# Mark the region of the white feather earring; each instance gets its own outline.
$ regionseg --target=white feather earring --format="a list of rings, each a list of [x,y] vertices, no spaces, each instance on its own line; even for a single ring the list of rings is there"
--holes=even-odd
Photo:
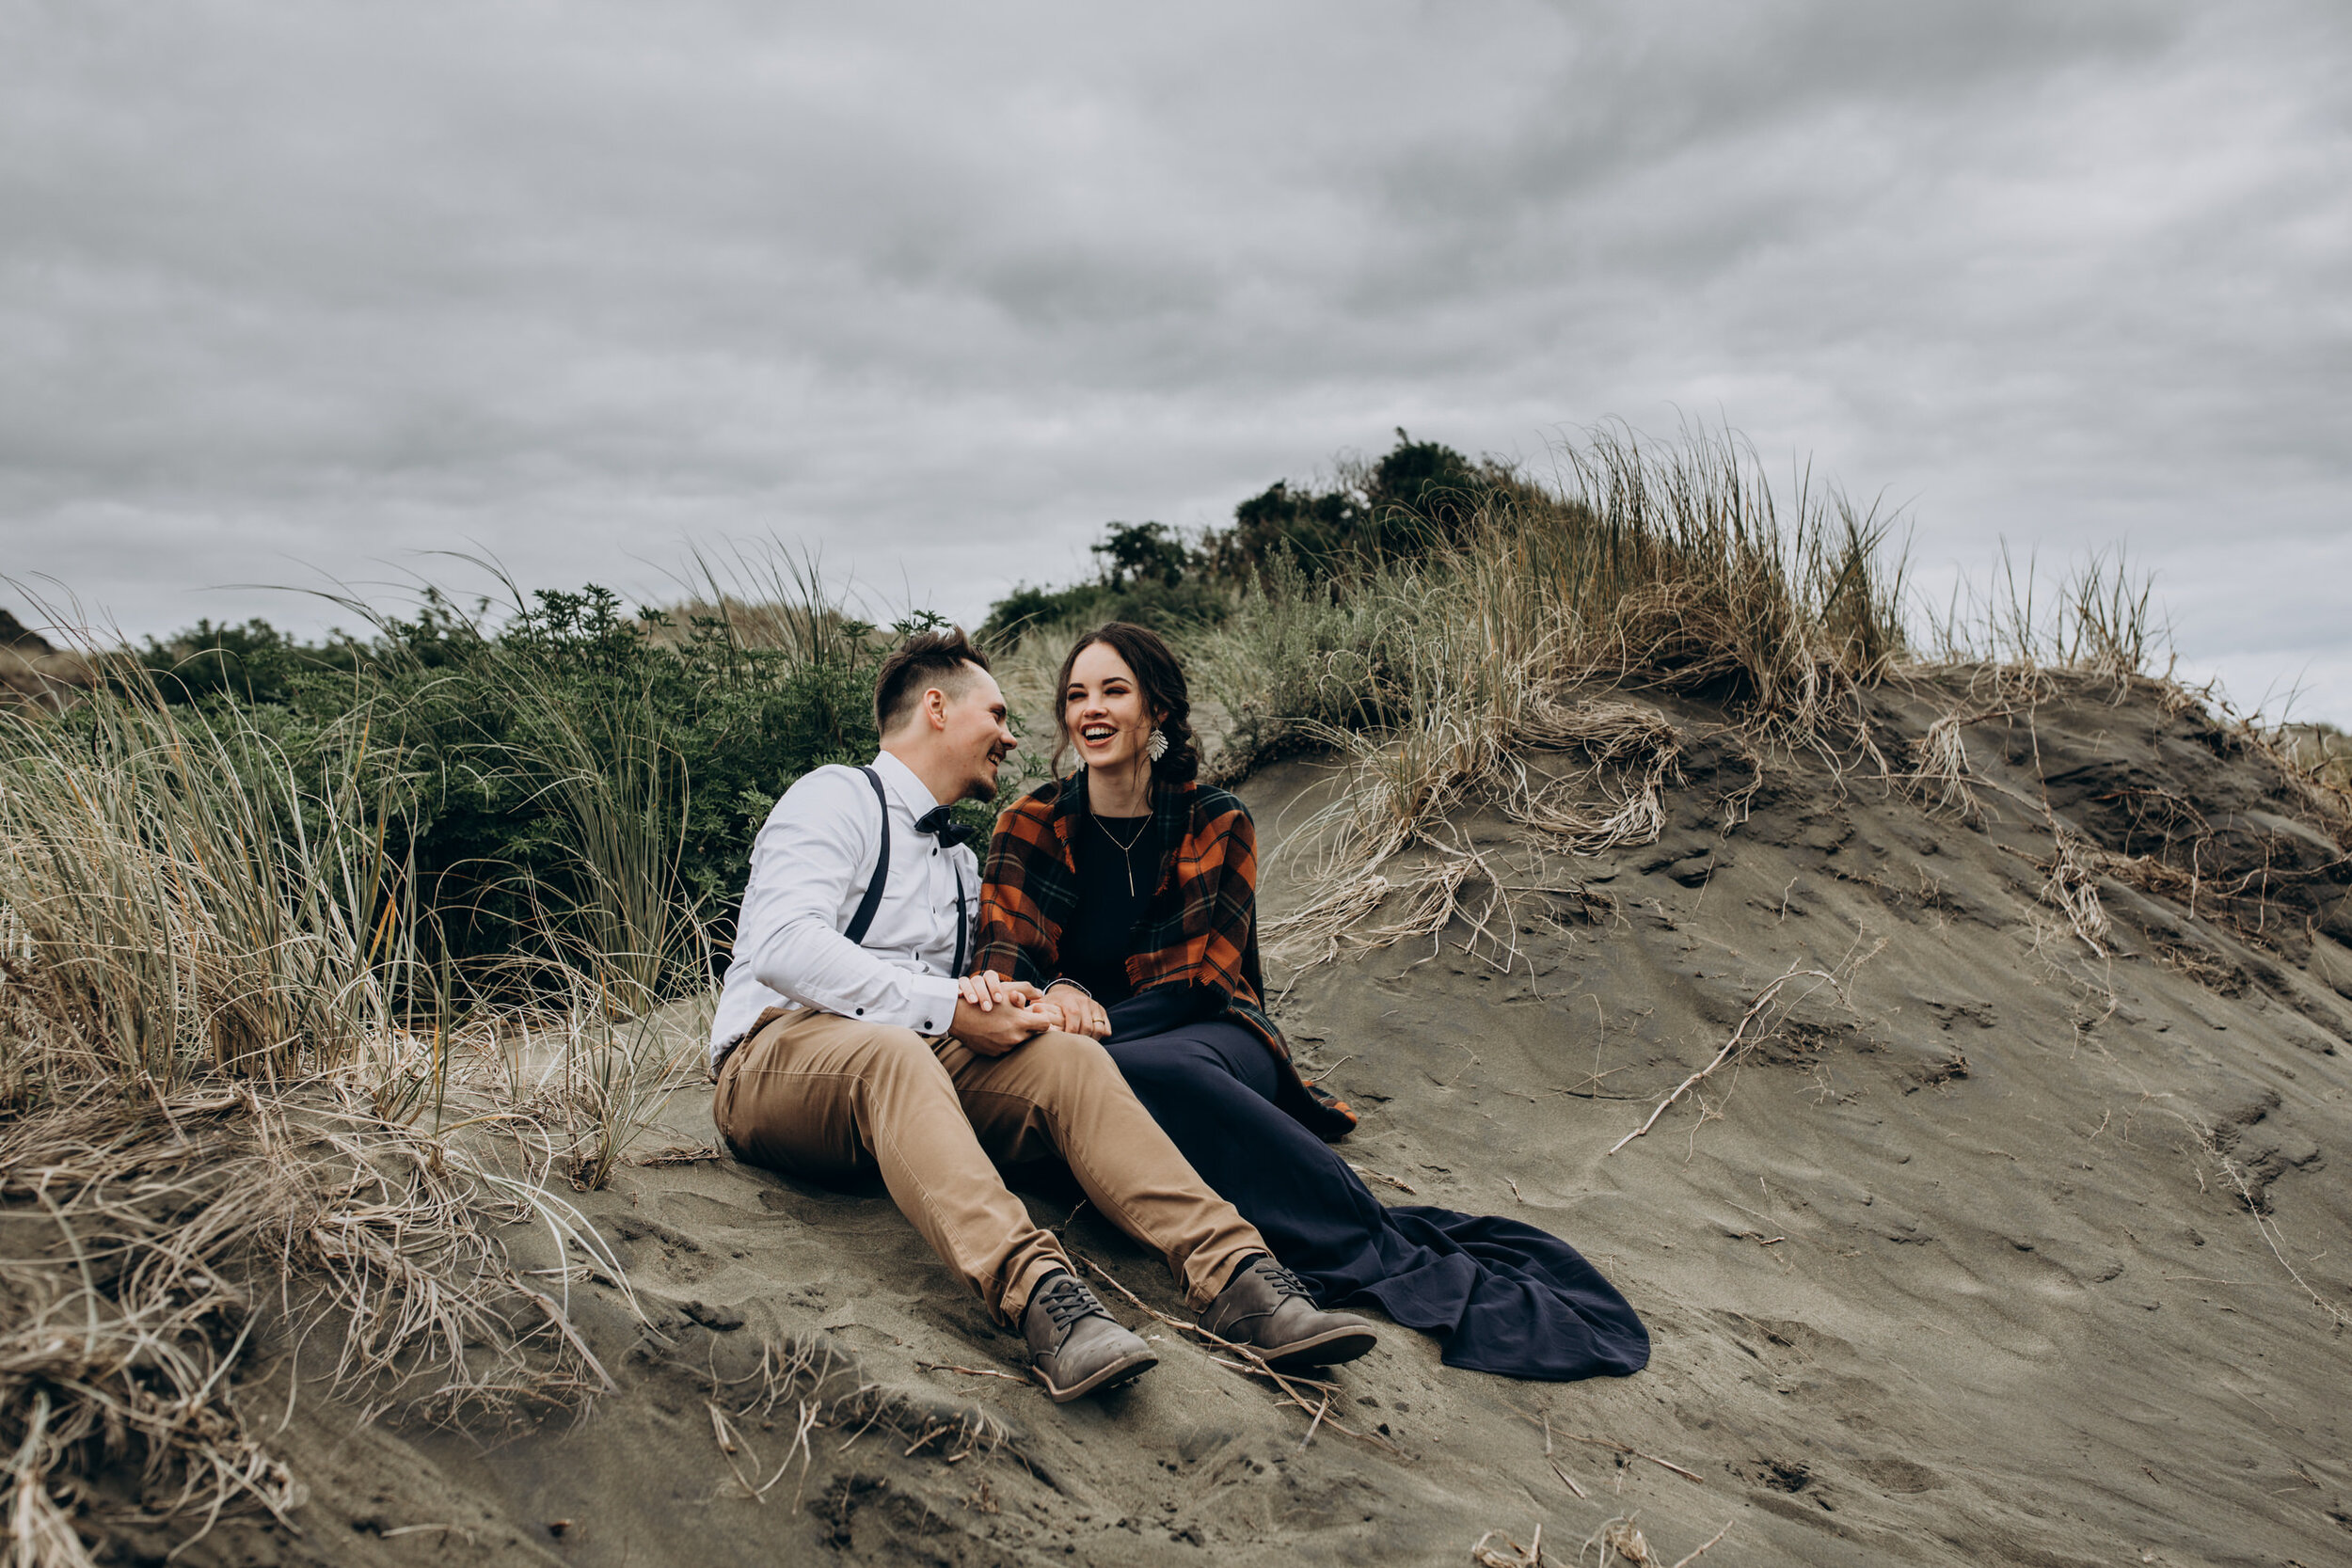
[[[1169,743],[1166,734],[1161,730],[1155,727],[1148,738],[1145,749],[1148,759],[1154,764],[1162,759],[1168,751]]]

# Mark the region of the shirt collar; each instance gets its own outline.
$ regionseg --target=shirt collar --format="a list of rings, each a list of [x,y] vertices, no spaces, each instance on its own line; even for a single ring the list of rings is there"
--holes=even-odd
[[[939,804],[917,774],[902,761],[885,750],[878,752],[872,766],[918,820]]]

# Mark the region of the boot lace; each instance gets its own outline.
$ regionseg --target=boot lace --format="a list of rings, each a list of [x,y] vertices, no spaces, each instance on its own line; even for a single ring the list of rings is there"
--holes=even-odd
[[[1057,1330],[1065,1332],[1077,1322],[1089,1316],[1110,1316],[1090,1290],[1073,1276],[1065,1274],[1048,1286],[1041,1301]]]
[[[1277,1262],[1270,1256],[1259,1261],[1257,1272],[1282,1295],[1302,1297],[1311,1305],[1318,1305],[1313,1292],[1297,1275]]]

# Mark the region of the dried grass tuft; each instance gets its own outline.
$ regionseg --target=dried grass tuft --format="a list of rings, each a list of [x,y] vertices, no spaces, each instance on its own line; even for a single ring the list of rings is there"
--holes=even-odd
[[[1542,1568],[1542,1527],[1539,1522],[1534,1531],[1529,1544],[1523,1547],[1507,1536],[1502,1537],[1502,1549],[1493,1548],[1487,1544],[1502,1534],[1500,1530],[1486,1531],[1471,1547],[1471,1560],[1481,1568]]]
[[[1577,1561],[1581,1568],[1587,1553],[1597,1553],[1597,1568],[1608,1568],[1613,1561],[1623,1561],[1636,1568],[1665,1568],[1631,1514],[1608,1519],[1580,1546]],[[1724,1538],[1733,1523],[1729,1521],[1706,1542],[1675,1562],[1671,1568],[1686,1568]]]
[[[292,1349],[321,1333],[332,1348],[331,1384],[346,1394],[428,1418],[498,1419],[573,1401],[612,1385],[556,1298],[523,1282],[507,1263],[494,1227],[532,1219],[554,1226],[565,1249],[618,1284],[620,1265],[575,1212],[537,1189],[545,1164],[503,1172],[449,1141],[428,1139],[319,1096],[297,1102],[233,1085],[125,1101],[98,1094],[0,1123],[0,1292],[17,1308],[0,1334],[0,1444],[14,1451],[11,1516],[21,1555],[48,1541],[35,1560],[78,1561],[62,1543],[126,1465],[140,1477],[136,1511],[151,1521],[201,1516],[199,1537],[231,1508],[284,1514],[297,1500],[294,1478],[242,1411],[237,1382],[258,1337]]]
[[[1666,826],[1663,788],[1676,774],[1679,734],[1659,710],[1646,705],[1607,699],[1568,705],[1547,694],[1531,704],[1518,736],[1522,745],[1583,753],[1588,767],[1540,787],[1523,787],[1505,808],[1512,817],[1554,840],[1573,854],[1590,857],[1616,847],[1654,843]]]
[[[939,1407],[862,1380],[858,1363],[823,1337],[763,1342],[760,1365],[735,1385],[714,1380],[705,1402],[721,1456],[747,1497],[762,1505],[799,1461],[789,1512],[799,1511],[818,1433],[847,1432],[836,1450],[845,1451],[871,1433],[904,1442],[901,1458],[928,1452],[949,1465],[1009,1452],[1020,1459],[1009,1427],[979,1406]],[[752,1429],[790,1425],[780,1460],[770,1471],[750,1433]]]
[[[2106,958],[2110,927],[2097,892],[2103,852],[2075,831],[2051,819],[2054,847],[2041,898],[2060,911],[2074,933],[2098,957]]]
[[[1394,889],[1389,861],[1417,845],[1446,847],[1440,825],[1466,805],[1490,803],[1551,847],[1587,855],[1657,837],[1679,737],[1659,710],[1616,696],[1571,697],[1639,687],[1700,693],[1724,703],[1756,738],[1834,753],[1833,734],[1871,747],[1852,696],[1901,655],[1899,561],[1886,561],[1887,521],[1799,478],[1785,500],[1737,439],[1693,432],[1674,447],[1651,448],[1625,430],[1606,429],[1559,454],[1558,483],[1501,486],[1452,545],[1334,583],[1279,567],[1247,594],[1236,614],[1205,637],[1196,664],[1235,727],[1216,772],[1228,779],[1301,744],[1336,750],[1350,770],[1343,799],[1307,825],[1306,908],[1266,932],[1279,956],[1311,962],[1335,955],[1346,914],[1364,915]],[[1583,769],[1550,779],[1528,763],[1541,750],[1581,752]],[[1461,879],[1424,871],[1415,889],[1449,896],[1458,913]]]
[[[1508,729],[1474,735],[1469,725],[1424,725],[1403,736],[1320,729],[1322,737],[1355,759],[1344,792],[1293,835],[1307,895],[1298,907],[1264,927],[1269,954],[1301,969],[1351,953],[1437,935],[1462,915],[1509,961],[1509,882],[1488,856],[1453,827],[1452,818],[1467,806],[1488,801],[1558,848],[1584,857],[1655,841],[1665,826],[1663,789],[1674,774],[1679,734],[1656,707],[1612,698],[1575,703],[1532,689],[1524,694]],[[1583,766],[1548,782],[1536,783],[1526,759],[1533,750],[1581,753]],[[1428,856],[1418,867],[1400,876],[1395,863],[1409,851]],[[1475,884],[1487,889],[1487,899],[1473,913],[1465,892]]]

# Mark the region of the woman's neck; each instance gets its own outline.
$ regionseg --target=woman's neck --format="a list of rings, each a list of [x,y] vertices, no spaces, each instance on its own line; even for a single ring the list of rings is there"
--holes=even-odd
[[[1132,762],[1112,769],[1090,767],[1087,769],[1089,806],[1093,815],[1114,818],[1141,816],[1149,814],[1151,771],[1149,760],[1138,754]]]

